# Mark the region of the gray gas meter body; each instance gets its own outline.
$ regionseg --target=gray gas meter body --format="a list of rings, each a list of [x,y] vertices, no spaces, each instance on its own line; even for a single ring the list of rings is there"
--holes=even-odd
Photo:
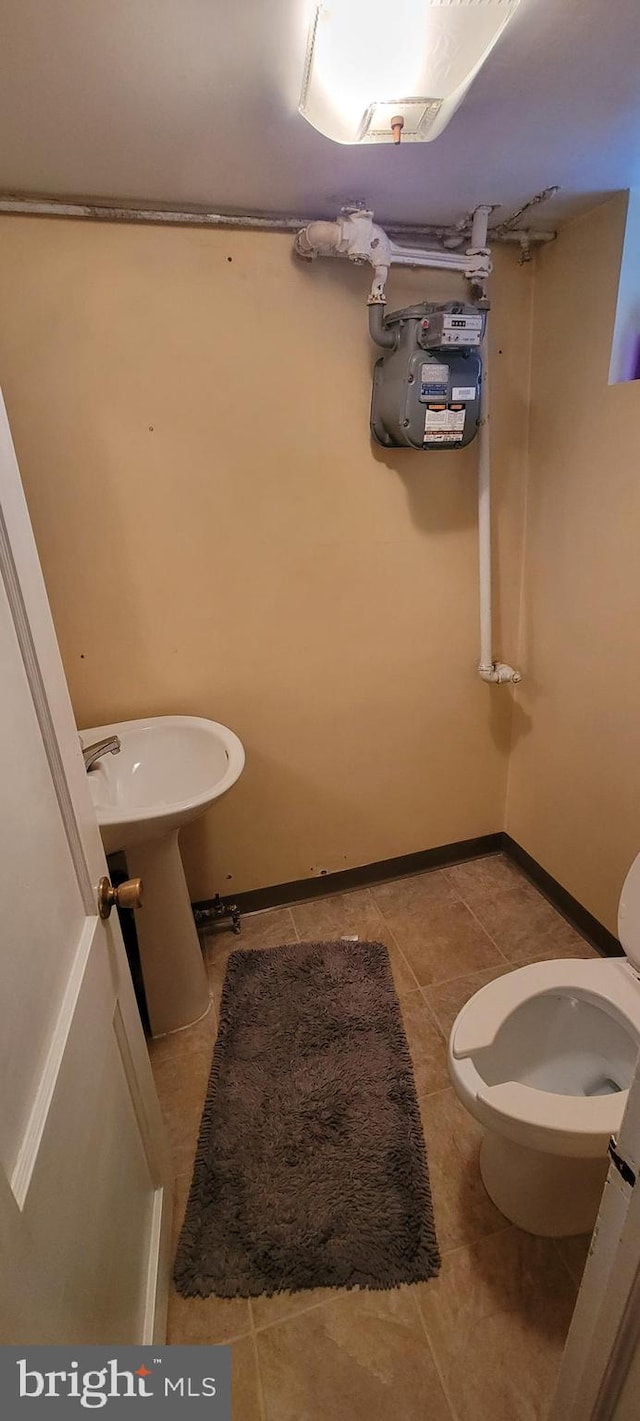
[[[385,349],[374,370],[371,415],[371,429],[374,440],[384,447],[407,447],[423,450],[459,449],[469,444],[476,434],[480,417],[480,396],[482,365],[479,348],[484,333],[485,313],[474,306],[451,302],[443,306],[426,303],[391,313],[383,319],[381,309],[370,308],[370,333]]]

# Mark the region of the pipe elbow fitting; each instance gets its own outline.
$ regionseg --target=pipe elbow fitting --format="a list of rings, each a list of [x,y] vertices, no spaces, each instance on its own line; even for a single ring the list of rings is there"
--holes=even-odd
[[[498,683],[503,684],[508,683],[513,684],[517,684],[521,682],[522,678],[521,674],[510,665],[498,662],[496,665],[496,670],[498,677]]]
[[[384,324],[384,313],[385,309],[384,298],[375,298],[372,293],[368,301],[369,334],[372,340],[383,349],[395,350],[398,342],[398,331],[386,328]]]
[[[294,252],[297,257],[306,261],[312,261],[318,254],[317,250],[311,245],[308,236],[308,229],[301,229],[296,235],[294,239]]]
[[[319,221],[311,222],[297,233],[294,242],[294,250],[297,255],[306,260],[311,260],[323,253],[339,252],[342,248],[343,240],[342,228],[340,222]]]
[[[481,663],[478,668],[478,672],[482,680],[491,684],[519,684],[522,679],[522,674],[506,663],[497,662],[487,665]]]

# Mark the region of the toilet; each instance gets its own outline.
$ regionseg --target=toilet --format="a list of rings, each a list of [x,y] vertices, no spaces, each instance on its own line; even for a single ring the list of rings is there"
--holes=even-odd
[[[485,1188],[499,1209],[516,1225],[534,1234],[553,1237],[592,1231],[609,1163],[607,1152],[610,1139],[619,1130],[640,1046],[640,858],[638,854],[622,887],[617,926],[626,957],[603,959],[555,959],[528,965],[505,974],[478,991],[459,1012],[450,1034],[448,1060],[450,1076],[459,1099],[484,1128],[479,1164]]]

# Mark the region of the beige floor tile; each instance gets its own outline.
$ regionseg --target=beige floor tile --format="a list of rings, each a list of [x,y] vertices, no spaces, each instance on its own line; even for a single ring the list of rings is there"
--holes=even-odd
[[[241,920],[242,926],[240,934],[217,931],[203,934],[205,960],[209,962],[218,958],[228,958],[231,952],[242,949],[258,950],[264,948],[288,944],[297,939],[290,908],[286,907],[272,909],[243,916]]]
[[[455,1251],[444,1259],[440,1278],[417,1288],[419,1303],[433,1350],[458,1421],[541,1421],[546,1418],[577,1290],[559,1258],[553,1242],[510,1229],[472,1246]]]
[[[585,1234],[556,1239],[555,1243],[559,1253],[575,1282],[579,1285],[581,1281],[589,1252],[592,1235]]]
[[[377,905],[385,916],[393,916],[399,912],[405,915],[422,914],[425,908],[434,903],[449,903],[457,900],[460,896],[445,870],[435,870],[373,886],[370,891]]]
[[[211,1008],[206,1014],[194,1024],[162,1036],[151,1038],[147,1042],[152,1066],[161,1065],[167,1060],[174,1059],[179,1056],[197,1055],[201,1050],[206,1049],[208,1042],[216,1035],[215,1014]]]
[[[356,935],[365,940],[379,940],[384,927],[380,913],[369,888],[329,896],[294,905],[291,910],[296,929],[301,940],[311,941],[334,940],[346,935]]]
[[[235,1338],[251,1332],[251,1318],[248,1300],[239,1298],[223,1299],[214,1297],[204,1298],[183,1298],[172,1288],[169,1301],[167,1340],[170,1344],[199,1345],[210,1343],[223,1343]]]
[[[223,944],[231,951],[244,948],[254,950],[288,944],[296,940],[296,934],[291,911],[289,907],[281,907],[242,916],[240,934],[224,933],[215,933],[208,936],[206,944],[207,956],[215,955],[219,946]]]
[[[503,961],[500,965],[483,971],[466,975],[448,982],[434,984],[423,988],[423,995],[437,1020],[440,1027],[447,1040],[457,1014],[469,999],[484,986],[508,972],[514,970],[513,964]]]
[[[563,919],[564,927],[559,936],[553,933],[547,945],[547,940],[538,941],[538,950],[526,955],[518,956],[513,959],[513,965],[519,967],[531,962],[547,960],[555,958],[599,958],[600,954],[579,934],[568,924]]]
[[[402,1016],[412,1059],[416,1086],[419,1095],[424,1095],[445,1089],[449,1084],[446,1043],[420,993],[402,999]]]
[[[421,986],[460,977],[465,974],[502,964],[505,958],[466,906],[459,901],[448,904],[438,903],[426,906],[422,915],[404,915],[399,911],[389,920],[397,942]]]
[[[160,1096],[172,1090],[172,1083],[189,1076],[193,1079],[207,1075],[210,1067],[216,1033],[216,1016],[213,1003],[207,1016],[193,1026],[149,1042],[149,1053],[156,1086]]]
[[[451,1417],[410,1290],[391,1293],[354,1292],[256,1334],[264,1395],[266,1421],[343,1421],[386,1421],[393,1415],[408,1421],[450,1421]]]
[[[260,1399],[260,1388],[255,1343],[253,1337],[245,1337],[233,1343],[232,1352],[232,1413],[233,1421],[262,1421],[263,1414]]]
[[[397,995],[401,1001],[407,996],[415,995],[419,988],[416,978],[407,961],[395,945],[387,925],[386,924],[382,939],[388,949],[393,978]]]
[[[159,1063],[154,1063],[153,1072],[157,1092],[162,1105],[182,1095],[192,1098],[198,1092],[204,1093],[208,1077],[213,1052],[214,1042],[213,1037],[204,1049],[185,1053],[175,1052],[172,1058],[166,1057]]]
[[[179,1176],[192,1171],[198,1134],[209,1073],[200,1068],[196,1071],[190,1062],[183,1073],[178,1072],[172,1079],[171,1089],[159,1091],[161,1107],[166,1126],[175,1174]]]
[[[201,1111],[184,1120],[182,1128],[174,1115],[165,1116],[165,1121],[169,1138],[172,1165],[176,1173],[191,1172],[194,1165]]]
[[[472,860],[455,866],[445,871],[450,883],[460,896],[473,907],[475,898],[485,896],[519,886],[528,881],[515,863],[503,854],[496,854]]]
[[[507,958],[512,961],[544,956],[559,957],[592,955],[593,950],[556,910],[533,886],[526,884],[506,891],[478,894],[473,903],[473,911]]]
[[[292,1292],[282,1292],[269,1297],[251,1298],[251,1306],[255,1328],[260,1329],[276,1324],[328,1301],[334,1301],[344,1293],[341,1289],[318,1288]]]
[[[442,1253],[466,1244],[507,1227],[507,1221],[490,1199],[481,1180],[478,1161],[482,1129],[457,1100],[454,1091],[450,1088],[434,1094],[420,1096],[419,1100],[426,1145],[437,1236]]]
[[[231,947],[226,943],[220,943],[219,945],[209,946],[205,960],[214,1007],[217,1020],[219,1017],[220,1005],[223,985],[226,974],[229,957],[232,951],[236,950],[237,946]]]

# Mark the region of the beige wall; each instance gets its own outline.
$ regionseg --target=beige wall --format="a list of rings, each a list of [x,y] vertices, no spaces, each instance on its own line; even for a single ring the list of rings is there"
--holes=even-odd
[[[366,332],[367,273],[340,262],[296,263],[288,237],[7,218],[0,220],[0,373],[79,726],[149,713],[187,712],[221,719],[241,734],[248,767],[235,789],[183,838],[192,895],[264,885],[402,854],[503,828],[510,722],[510,694],[477,681],[476,451],[425,455],[373,449],[368,428],[372,350]],[[514,657],[526,449],[531,272],[500,250],[493,284],[494,434],[500,578],[497,652]],[[391,307],[451,292],[440,276],[401,272],[390,284]]]
[[[530,472],[520,658],[526,675],[518,697],[508,797],[507,829],[533,856],[602,921],[615,931],[618,896],[626,869],[640,847],[640,383],[607,385],[626,203],[621,195],[563,229],[558,241],[539,256],[535,283]]]

